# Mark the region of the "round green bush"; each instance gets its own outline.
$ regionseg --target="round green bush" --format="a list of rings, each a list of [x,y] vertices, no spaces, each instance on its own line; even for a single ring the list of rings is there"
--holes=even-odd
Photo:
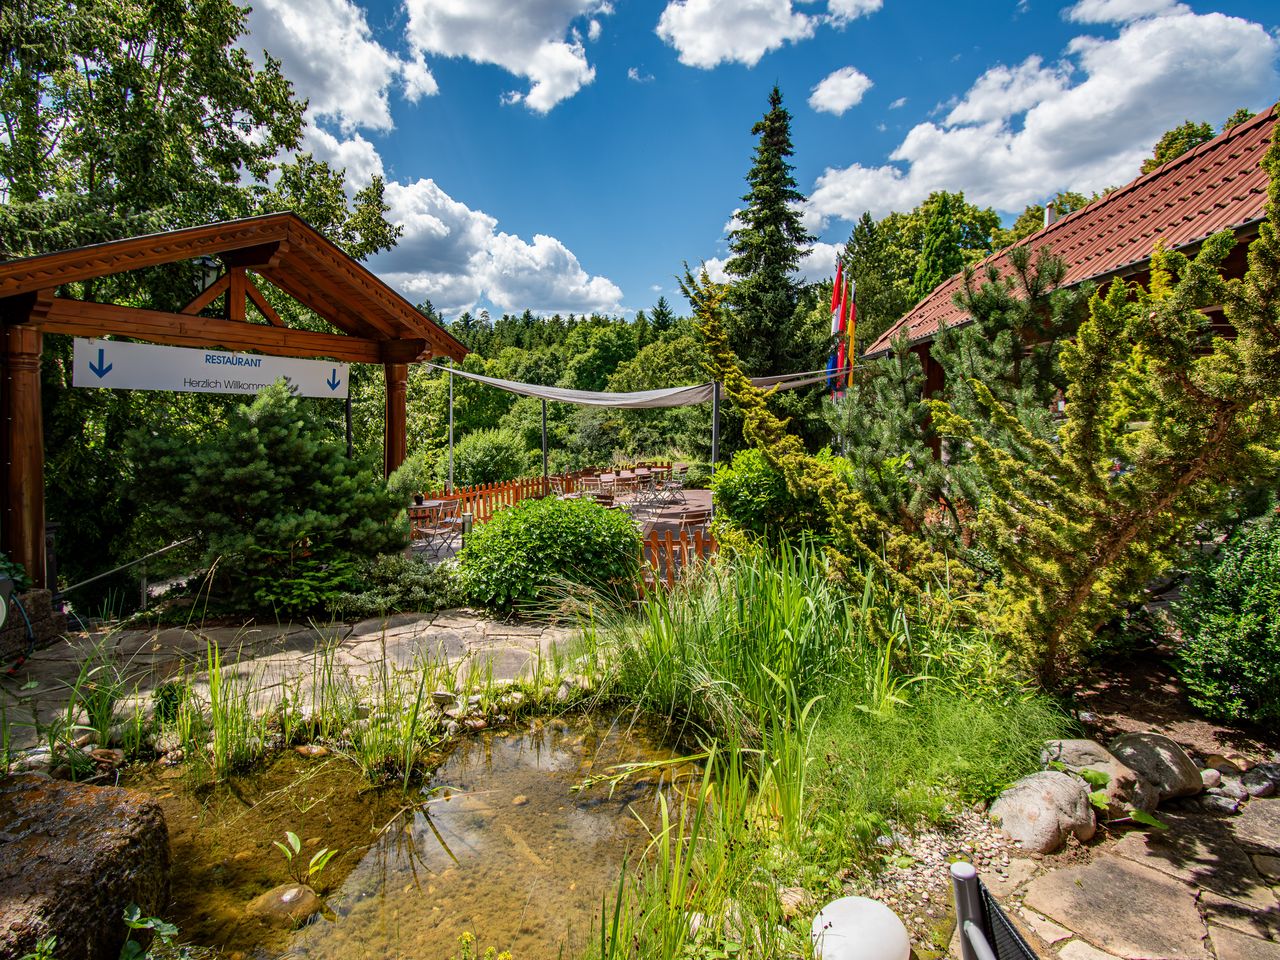
[[[633,522],[624,512],[608,510],[589,500],[545,500],[525,500],[508,509],[500,511],[486,524],[473,530],[458,558],[460,584],[472,602],[504,611],[545,598],[547,588],[559,581],[612,592],[632,590],[640,570],[640,537]]]
[[[797,498],[788,490],[784,476],[770,464],[758,449],[747,449],[738,452],[730,465],[719,466],[710,484],[717,515],[724,522],[755,537],[764,537],[772,541],[784,538],[797,539],[807,536],[824,537],[830,532],[827,513],[816,496]],[[847,474],[848,462],[823,450],[817,458],[832,462],[842,474]]]
[[[1179,671],[1187,687],[1191,702],[1214,719],[1275,724],[1280,718],[1280,514],[1273,508],[1268,514],[1243,526],[1223,549],[1216,562],[1190,579],[1174,612],[1186,638],[1178,656]]]
[[[533,453],[527,450],[519,433],[505,429],[483,429],[468,433],[454,445],[454,483],[463,486],[504,482],[529,474],[533,465]],[[439,460],[439,478],[442,483],[447,478],[448,462],[447,454]]]

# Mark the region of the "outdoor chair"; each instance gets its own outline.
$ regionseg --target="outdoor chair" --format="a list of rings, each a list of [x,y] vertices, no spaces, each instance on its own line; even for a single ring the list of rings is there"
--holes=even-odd
[[[452,548],[456,546],[462,530],[461,501],[456,499],[437,501],[430,501],[422,505],[410,508],[411,530],[411,541],[413,545],[420,546],[437,558],[441,558]]]
[[[711,518],[711,510],[703,508],[696,509],[686,509],[680,515],[678,523],[682,532],[706,528]]]
[[[669,505],[688,502],[685,492],[685,480],[689,468],[686,463],[673,467],[666,479],[662,481],[661,486],[662,499],[665,504]]]

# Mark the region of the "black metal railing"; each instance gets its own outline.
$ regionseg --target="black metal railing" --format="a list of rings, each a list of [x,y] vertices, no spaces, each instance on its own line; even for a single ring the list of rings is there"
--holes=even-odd
[[[977,875],[976,869],[970,863],[959,862],[952,864],[951,871],[962,960],[1039,960],[1037,955],[1017,930],[993,896]]]

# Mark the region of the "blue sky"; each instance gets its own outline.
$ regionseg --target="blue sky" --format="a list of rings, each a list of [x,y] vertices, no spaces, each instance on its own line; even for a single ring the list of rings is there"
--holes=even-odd
[[[1219,123],[1238,107],[1264,108],[1280,96],[1280,11],[1273,2],[1177,2],[1173,0],[992,0],[976,3],[893,0],[256,0],[245,45],[253,55],[270,50],[311,104],[305,147],[347,171],[353,189],[378,172],[386,178],[392,217],[406,228],[400,247],[371,261],[371,267],[412,300],[428,298],[442,311],[634,312],[664,295],[683,311],[673,280],[684,260],[718,269],[755,143],[750,131],[776,81],[793,116],[796,179],[809,200],[802,212],[819,242],[803,269],[813,279],[832,273],[834,251],[860,214],[912,208],[934,188],[959,189],[1010,216],[1062,189],[1088,192],[1132,179],[1159,133],[1187,118]]]

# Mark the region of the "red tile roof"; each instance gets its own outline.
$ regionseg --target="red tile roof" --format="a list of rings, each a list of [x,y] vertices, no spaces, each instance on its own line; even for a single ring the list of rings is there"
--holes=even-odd
[[[1067,215],[1014,245],[1036,248],[1046,245],[1068,262],[1065,287],[1119,273],[1134,272],[1148,261],[1158,239],[1174,250],[1194,244],[1225,228],[1238,230],[1262,219],[1268,178],[1258,165],[1271,139],[1280,109],[1279,104],[1081,209]],[[964,311],[953,303],[953,295],[962,290],[963,274],[958,274],[943,282],[870,346],[866,356],[887,352],[893,339],[905,328],[912,343],[930,339],[941,327],[969,322]],[[1010,271],[1007,247],[985,258],[978,268],[994,263],[1004,275]]]

